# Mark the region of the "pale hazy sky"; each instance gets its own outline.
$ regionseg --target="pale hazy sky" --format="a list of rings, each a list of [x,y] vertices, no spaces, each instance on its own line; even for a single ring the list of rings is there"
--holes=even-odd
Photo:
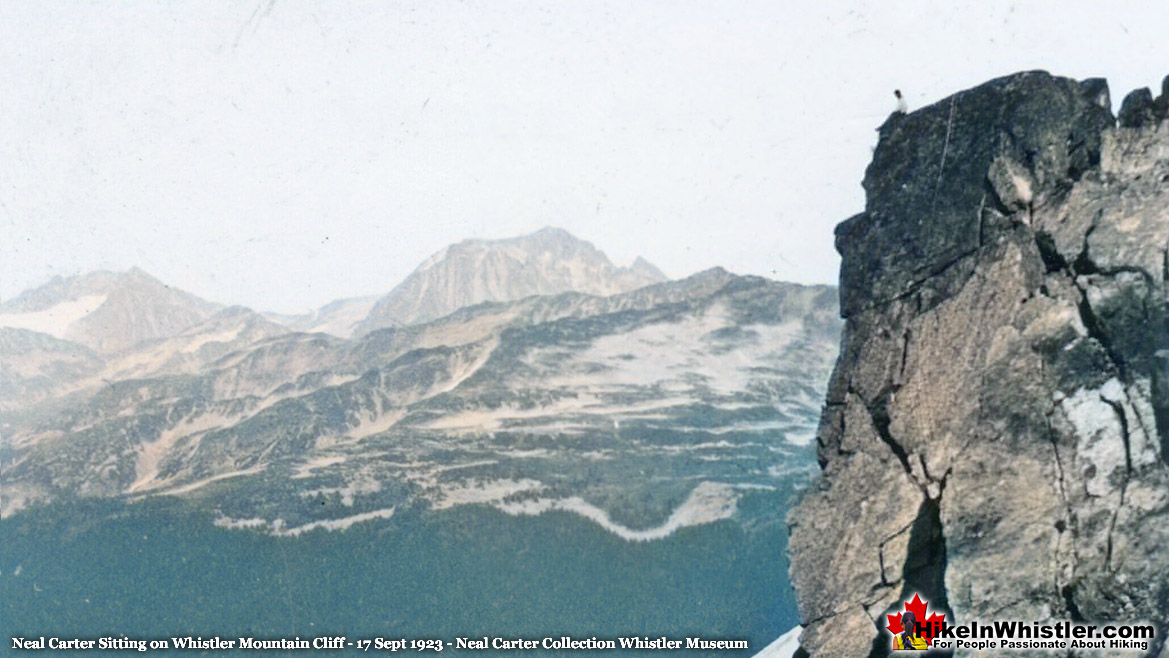
[[[860,183],[878,125],[894,107],[893,88],[901,88],[914,108],[996,76],[1034,67],[1071,77],[1108,76],[1115,108],[1131,88],[1158,85],[1169,69],[1169,2],[1024,1],[920,2],[637,2],[519,1],[469,2],[58,2],[0,1],[0,296],[7,298],[56,274],[140,266],[164,281],[216,301],[285,312],[311,308],[337,297],[385,293],[431,253],[459,239],[508,237],[555,224],[591,241],[622,265],[641,254],[675,278],[712,266],[803,282],[835,282],[838,259],[832,247],[832,227],[864,206]]]

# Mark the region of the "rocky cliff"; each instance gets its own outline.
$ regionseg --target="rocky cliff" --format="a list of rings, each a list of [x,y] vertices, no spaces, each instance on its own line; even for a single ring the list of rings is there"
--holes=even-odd
[[[895,114],[881,127],[878,147],[864,179],[866,210],[837,227],[837,247],[843,257],[840,294],[846,326],[817,437],[823,478],[790,516],[792,573],[803,621],[802,652],[812,656],[886,655],[889,649],[883,614],[913,591],[962,623],[977,619],[1143,621],[1157,624],[1158,634],[1147,655],[1169,656],[1163,635],[1169,631],[1169,315],[1167,305],[1169,270],[1169,78],[1157,100],[1145,89],[1127,96],[1116,121],[1103,80],[1074,81],[1031,71],[992,81],[908,115]]]

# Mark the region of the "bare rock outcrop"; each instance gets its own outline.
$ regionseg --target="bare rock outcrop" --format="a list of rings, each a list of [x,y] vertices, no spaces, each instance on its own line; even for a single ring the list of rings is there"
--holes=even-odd
[[[1169,441],[1169,136],[1165,92],[1155,100],[1147,90],[1127,97],[1118,123],[1109,110],[1108,89],[1102,80],[1077,81],[1030,72],[997,79],[908,115],[894,115],[880,128],[880,141],[865,178],[866,210],[837,227],[837,247],[843,256],[840,294],[846,325],[818,436],[823,477],[790,516],[792,573],[803,621],[802,652],[814,657],[879,656],[889,652],[883,616],[909,592],[919,592],[959,622],[988,619],[1142,621],[1158,626],[1149,656],[1169,656]]]

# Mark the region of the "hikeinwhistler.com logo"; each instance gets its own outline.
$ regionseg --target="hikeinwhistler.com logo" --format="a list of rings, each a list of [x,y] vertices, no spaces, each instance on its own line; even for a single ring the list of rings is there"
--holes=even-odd
[[[1027,621],[1015,619],[999,619],[954,623],[944,611],[930,610],[928,601],[915,592],[911,599],[902,602],[901,609],[886,616],[891,649],[896,652],[964,649],[984,651],[1019,650],[1047,650],[1065,652],[1072,649],[1147,652],[1155,641],[1156,629],[1152,624],[1132,623],[1117,623],[1093,624],[1068,621]]]

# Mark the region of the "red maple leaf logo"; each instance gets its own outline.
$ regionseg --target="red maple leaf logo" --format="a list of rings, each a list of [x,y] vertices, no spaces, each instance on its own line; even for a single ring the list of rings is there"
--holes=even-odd
[[[916,592],[912,600],[904,603],[904,612],[912,612],[918,624],[925,624],[921,637],[926,640],[932,647],[932,640],[935,634],[935,622],[943,623],[945,619],[945,614],[932,613],[927,616],[927,602],[922,600]],[[901,614],[887,614],[888,623],[886,627],[894,636],[903,632],[901,621]]]

